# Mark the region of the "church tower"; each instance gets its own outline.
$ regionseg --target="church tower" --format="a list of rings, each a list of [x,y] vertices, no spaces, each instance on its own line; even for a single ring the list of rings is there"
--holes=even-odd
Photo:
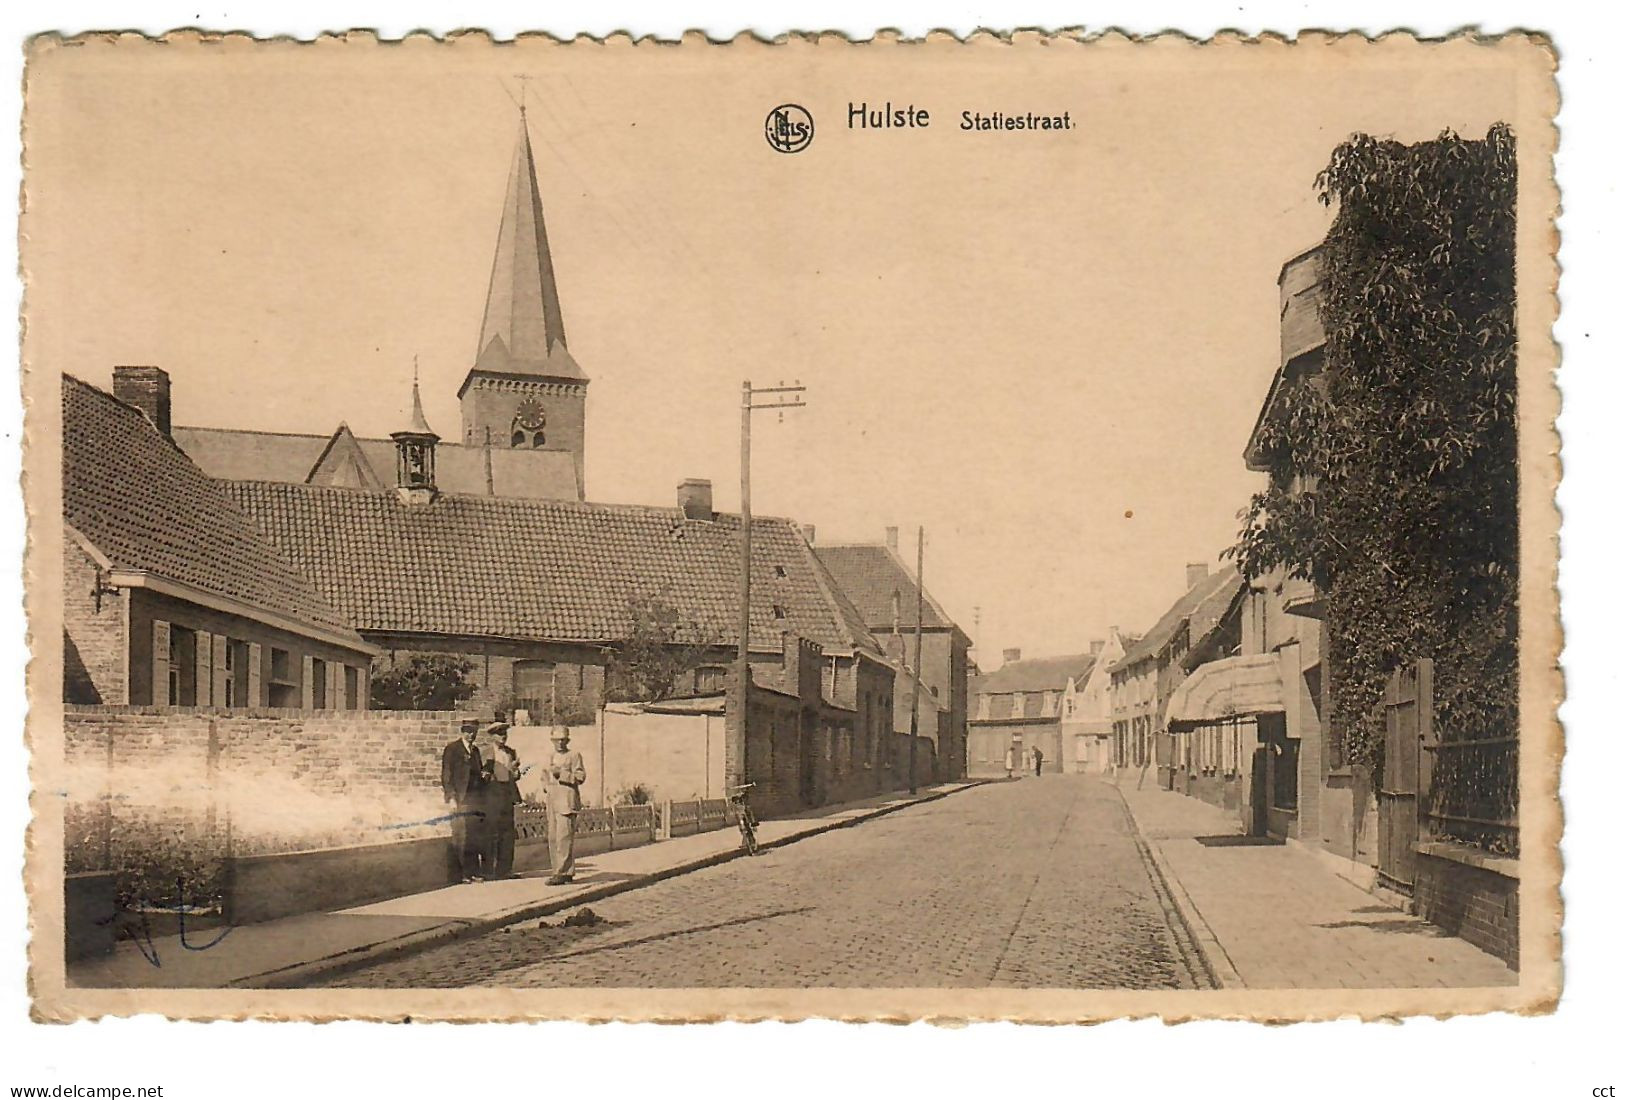
[[[463,444],[476,448],[567,451],[574,458],[578,495],[584,491],[584,440],[587,378],[569,352],[546,233],[533,156],[523,109],[509,180],[475,362],[458,392],[462,410]]]

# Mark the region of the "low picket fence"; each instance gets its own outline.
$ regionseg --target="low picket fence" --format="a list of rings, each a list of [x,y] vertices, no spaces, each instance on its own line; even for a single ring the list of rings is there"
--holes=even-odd
[[[580,854],[627,848],[669,838],[693,835],[731,826],[737,820],[726,799],[697,799],[682,801],[669,800],[654,804],[583,808],[576,816],[576,851]],[[547,834],[547,816],[545,806],[523,802],[515,808],[517,838],[521,840],[545,841]]]

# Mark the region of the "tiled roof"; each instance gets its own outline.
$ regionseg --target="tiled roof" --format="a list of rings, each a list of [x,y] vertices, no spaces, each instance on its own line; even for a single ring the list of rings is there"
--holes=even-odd
[[[918,589],[912,574],[896,554],[884,545],[852,544],[819,546],[814,550],[872,631],[889,632],[893,627],[894,608],[893,593],[899,593],[897,624],[911,630],[916,624]],[[920,625],[927,629],[951,628],[954,624],[926,591]]]
[[[1198,634],[1205,632],[1211,624],[1206,621],[1221,616],[1243,581],[1234,566],[1226,566],[1203,579],[1181,596],[1143,637],[1131,644],[1125,639],[1125,653],[1111,668],[1121,669],[1142,659],[1156,655],[1186,621],[1194,617],[1204,620]]]
[[[1060,722],[1060,709],[1059,688],[1046,691],[1034,692],[990,693],[978,698],[971,708],[969,720],[972,724],[989,722],[1056,723]],[[1023,700],[1023,709],[1020,715],[1015,714],[1015,704],[1018,699]],[[1046,710],[1046,698],[1053,699],[1054,705]]]
[[[210,476],[226,480],[257,480],[304,484],[333,441],[335,436],[280,433],[197,427],[174,427],[173,440]],[[491,451],[494,496],[568,500],[579,500],[579,484],[574,455],[569,450],[533,450],[494,446]],[[483,495],[486,491],[485,448],[441,441],[436,448],[436,481],[445,492]],[[354,438],[379,484],[394,485],[396,473],[396,445],[391,439]]]
[[[1001,694],[1032,691],[1064,690],[1069,678],[1077,678],[1081,683],[1093,666],[1094,658],[1087,653],[1053,657],[1033,658],[1007,663],[997,670],[977,677],[971,681],[969,688],[970,694]]]
[[[66,374],[63,378],[63,518],[118,568],[137,570],[294,619],[362,643],[342,614],[307,583],[220,485],[202,471],[136,409]]]
[[[719,514],[714,521],[686,520],[678,509],[443,494],[428,504],[405,504],[393,493],[261,482],[233,482],[225,487],[296,564],[363,631],[429,633],[537,640],[610,641],[627,635],[629,600],[638,595],[659,596],[719,644],[737,645],[738,517]],[[764,649],[777,649],[781,632],[790,631],[836,650],[879,647],[815,558],[796,525],[787,520],[759,516],[753,524],[752,637]]]

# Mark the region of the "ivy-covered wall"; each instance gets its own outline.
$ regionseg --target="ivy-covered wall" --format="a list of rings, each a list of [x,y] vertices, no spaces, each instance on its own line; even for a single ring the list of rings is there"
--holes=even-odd
[[[1518,561],[1514,246],[1516,177],[1514,135],[1500,123],[1478,141],[1448,133],[1413,146],[1357,134],[1338,147],[1316,182],[1321,200],[1337,213],[1321,249],[1323,357],[1320,373],[1284,390],[1254,440],[1254,454],[1271,473],[1270,486],[1252,498],[1233,553],[1250,578],[1279,568],[1312,581],[1325,593],[1332,709],[1352,762],[1381,768],[1384,687],[1391,670],[1418,656],[1435,660],[1436,725],[1446,741],[1512,736],[1517,730]],[[1441,777],[1440,782],[1484,783],[1517,798],[1501,777]],[[1516,770],[1516,753],[1502,767]]]

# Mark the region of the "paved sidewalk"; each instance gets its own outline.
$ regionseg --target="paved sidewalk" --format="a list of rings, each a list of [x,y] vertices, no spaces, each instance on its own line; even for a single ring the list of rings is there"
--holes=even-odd
[[[1138,790],[1126,778],[1120,790],[1220,983],[1227,987],[1270,988],[1354,988],[1477,987],[1517,985],[1518,975],[1502,961],[1420,919],[1392,907],[1338,875],[1313,853],[1299,846],[1239,836],[1234,814],[1187,796],[1155,788]]]
[[[604,898],[740,856],[738,829],[731,827],[579,859],[575,883],[564,886],[545,886],[546,869],[509,880],[457,885],[338,911],[306,914],[250,925],[153,938],[149,943],[122,942],[111,956],[70,965],[69,987],[108,988],[145,987],[192,988],[300,986],[322,976]],[[975,783],[955,783],[922,788],[915,797],[900,792],[763,822],[757,833],[763,847],[775,847],[963,790]]]

